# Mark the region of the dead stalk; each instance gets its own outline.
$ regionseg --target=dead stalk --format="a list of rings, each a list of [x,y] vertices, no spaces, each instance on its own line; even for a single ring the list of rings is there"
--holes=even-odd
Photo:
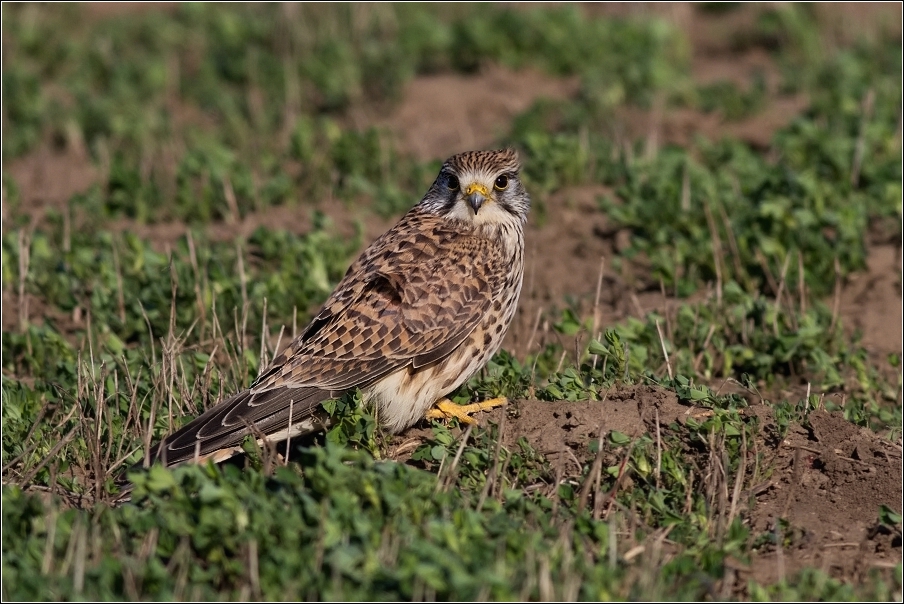
[[[689,212],[691,208],[691,192],[690,181],[687,163],[684,164],[682,175],[681,202],[681,208],[684,213]]]
[[[626,473],[626,468],[629,460],[639,436],[635,436],[632,440],[624,457],[619,466],[619,471],[614,485],[606,497],[608,505],[605,515],[607,519],[612,510],[616,495]]]
[[[526,352],[529,353],[532,348],[534,340],[537,330],[539,326],[542,315],[542,307],[538,309],[532,332],[528,342],[527,348]],[[538,354],[534,359],[531,370],[531,381],[533,384],[534,381],[536,366],[539,356]]]
[[[481,510],[484,503],[489,495],[493,492],[500,468],[500,457],[502,445],[502,438],[505,430],[506,420],[506,414],[503,409],[500,418],[498,432],[498,436],[494,453],[494,465],[481,492],[476,509],[477,511]]]
[[[21,229],[18,234],[18,241],[19,255],[18,259],[19,279],[18,287],[19,307],[19,323],[20,331],[24,332],[27,327],[28,321],[28,301],[25,290],[30,261],[30,235],[25,229]]]
[[[798,285],[800,305],[800,311],[802,314],[806,312],[807,307],[806,298],[805,275],[802,252],[798,249]]]
[[[657,489],[661,487],[660,480],[661,482],[662,445],[661,441],[660,420],[658,407],[655,411],[656,438],[657,448],[657,456],[655,473],[656,485]]]
[[[703,204],[705,214],[711,237],[713,244],[713,252],[714,266],[716,274],[716,290],[717,302],[721,307],[722,297],[723,275],[722,261],[724,254],[722,247],[721,240],[718,233],[717,226],[711,212],[708,202]]]
[[[776,295],[775,306],[776,311],[773,318],[773,327],[774,335],[778,336],[778,316],[781,309],[781,302],[785,284],[785,279],[790,259],[790,255],[786,255],[783,265]]]
[[[257,540],[253,538],[248,543],[248,571],[252,594],[254,595],[255,599],[260,600],[262,596],[260,584],[259,566],[258,545]]]
[[[744,478],[746,471],[747,445],[746,432],[746,428],[741,430],[741,445],[739,465],[735,479],[728,520],[728,525],[731,525],[737,513],[738,500],[743,486]]]
[[[19,483],[21,485],[29,484],[37,473],[49,463],[75,435],[81,426],[76,425],[52,448],[41,462],[33,468],[23,477]]]
[[[603,451],[604,453],[603,440],[604,428],[600,426],[599,431],[598,450],[591,467],[583,483],[579,496],[577,507],[577,512],[580,513],[585,509],[588,501],[592,485],[598,480],[597,475],[601,474]],[[596,499],[600,498],[597,495]]]
[[[730,220],[722,203],[716,203],[726,232],[730,250],[731,250],[732,260],[736,274],[736,279],[739,281],[743,279],[746,283],[745,272],[742,267],[739,249]],[[735,186],[739,188],[737,184],[737,179],[735,176],[733,179]]]
[[[239,274],[242,298],[243,304],[243,308],[247,306],[248,302],[247,285],[247,279],[244,266],[243,255],[241,246],[239,242],[236,242],[237,266]]]
[[[591,337],[598,338],[599,326],[601,321],[600,300],[601,290],[604,274],[605,258],[601,257],[600,265],[593,309],[593,321],[591,333]],[[595,370],[599,355],[594,354],[592,358],[592,366]]]
[[[267,298],[264,296],[263,303],[261,337],[261,341],[259,359],[260,372],[264,370],[268,363],[266,346],[268,342],[267,319]]]
[[[861,104],[861,120],[859,126],[858,135],[855,146],[855,151],[852,160],[850,183],[854,188],[858,188],[860,174],[865,151],[865,130],[872,116],[875,100],[875,90],[871,87],[866,93]]]
[[[778,285],[771,271],[767,260],[762,252],[759,248],[755,248],[754,254],[762,269],[773,294],[777,296],[779,291],[778,289]]]
[[[842,282],[841,275],[841,268],[837,255],[834,259],[834,264],[835,280],[832,309],[832,317],[829,330],[830,332],[834,331],[839,315]]]
[[[236,224],[240,219],[240,215],[236,197],[230,180],[226,177],[224,177],[223,184],[223,193],[229,209],[229,213],[227,216],[227,222],[231,224]]]
[[[435,492],[444,491],[448,489],[454,479],[454,475],[461,457],[473,430],[474,424],[469,424],[464,434],[463,434],[461,442],[451,464],[448,469],[445,477],[437,481]]]
[[[25,450],[10,461],[7,465],[2,467],[2,473],[5,474],[21,460],[32,453],[39,443],[31,440],[37,428],[41,423],[48,411],[49,405],[49,401],[44,399],[35,420],[28,432],[23,442],[33,443],[24,449]]]
[[[206,326],[206,310],[201,287],[202,281],[195,246],[190,228],[186,234],[189,257],[194,276],[194,291],[200,317],[201,330],[199,335],[199,339],[203,340],[205,335],[204,331]]]
[[[118,314],[121,322],[125,323],[126,319],[126,315],[124,295],[123,279],[122,274],[118,251],[118,246],[114,240],[111,244],[114,267],[116,278]]]
[[[275,349],[274,347],[273,351],[275,357],[280,351],[281,340],[282,340],[285,330],[285,325],[281,325],[280,331],[277,339]]]
[[[658,318],[655,323],[661,346],[662,351],[665,359],[668,375],[670,380],[674,379],[673,372],[670,360],[661,328]]]

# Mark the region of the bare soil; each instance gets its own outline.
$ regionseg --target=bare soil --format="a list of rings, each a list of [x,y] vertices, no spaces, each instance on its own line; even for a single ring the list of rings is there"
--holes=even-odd
[[[895,566],[902,558],[902,534],[878,523],[880,506],[884,505],[901,514],[902,449],[899,443],[892,443],[873,432],[852,424],[837,414],[820,411],[811,413],[808,425],[792,424],[785,438],[779,438],[772,406],[757,404],[745,410],[750,420],[758,423],[756,442],[748,443],[747,468],[734,508],[750,531],[752,555],[749,563],[731,560],[724,584],[716,591],[726,596],[747,596],[747,583],[750,578],[761,584],[773,584],[805,568],[819,568],[838,580],[859,584],[878,571],[890,584]],[[550,493],[565,481],[582,489],[584,468],[596,458],[588,444],[616,430],[634,438],[648,433],[655,441],[658,428],[661,439],[668,439],[675,425],[684,424],[689,417],[704,418],[709,411],[680,402],[675,393],[653,386],[626,386],[611,390],[604,401],[571,402],[513,401],[506,407],[486,415],[485,420],[498,424],[503,447],[517,450],[517,441],[522,437],[547,458],[556,473],[556,485],[545,485]],[[430,431],[416,428],[406,433],[393,458],[405,461],[423,438],[430,437]],[[621,464],[625,449],[604,452],[603,468]],[[720,503],[729,514],[735,476],[727,476],[727,497]],[[608,489],[589,492],[588,505],[594,505],[594,498],[608,499]],[[632,480],[629,472],[618,487],[631,489]],[[703,472],[718,472],[703,459],[700,463]]]
[[[837,578],[856,583],[865,580],[871,570],[883,570],[890,580],[893,567],[902,560],[901,534],[880,525],[878,519],[879,506],[884,505],[899,513],[901,509],[902,454],[900,445],[883,439],[873,432],[854,425],[835,414],[814,411],[809,418],[809,426],[794,426],[783,440],[770,447],[768,441],[761,444],[768,455],[774,456],[769,465],[773,470],[769,482],[758,489],[749,518],[750,526],[755,534],[773,533],[782,537],[757,549],[751,565],[752,576],[759,582],[770,584],[806,567],[818,568]],[[760,421],[769,422],[769,408],[760,410]],[[783,527],[778,522],[781,517],[789,524]]]
[[[533,69],[527,69],[516,72],[497,66],[488,66],[473,76],[465,77],[455,74],[438,74],[419,77],[407,84],[401,101],[387,116],[369,115],[361,109],[356,119],[388,129],[393,135],[397,148],[421,160],[444,158],[463,151],[487,147],[506,135],[511,119],[528,108],[539,99],[563,100],[571,97],[580,90],[577,78],[554,78]]]
[[[844,325],[849,331],[862,333],[862,342],[869,352],[878,358],[894,353],[900,354],[902,350],[902,264],[901,244],[899,240],[896,244],[879,244],[870,246],[867,261],[867,271],[850,276],[842,290],[840,298],[840,316]]]

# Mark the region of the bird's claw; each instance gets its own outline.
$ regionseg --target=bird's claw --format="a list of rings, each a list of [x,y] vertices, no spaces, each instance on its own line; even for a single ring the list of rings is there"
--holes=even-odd
[[[448,420],[454,418],[465,424],[477,424],[478,422],[468,414],[470,414],[490,409],[507,404],[509,400],[505,397],[498,397],[488,400],[466,405],[459,405],[450,400],[445,398],[437,402],[434,408],[430,409],[425,416],[429,419],[443,419]]]

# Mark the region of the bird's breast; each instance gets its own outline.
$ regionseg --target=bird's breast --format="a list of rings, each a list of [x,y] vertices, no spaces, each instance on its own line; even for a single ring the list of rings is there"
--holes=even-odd
[[[392,432],[399,432],[419,421],[433,404],[462,385],[481,369],[499,349],[515,314],[523,280],[523,247],[518,246],[513,253],[497,294],[475,328],[463,342],[448,355],[434,363],[415,369],[411,366],[406,366],[384,377],[368,389],[366,396],[376,407],[377,419]]]

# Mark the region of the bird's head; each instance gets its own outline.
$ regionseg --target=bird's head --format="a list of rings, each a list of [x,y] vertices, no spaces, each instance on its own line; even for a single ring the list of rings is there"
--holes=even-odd
[[[529,196],[521,183],[519,175],[520,165],[517,153],[513,148],[491,151],[472,151],[455,155],[444,162],[437,178],[421,202],[422,207],[433,213],[479,225],[505,224],[514,221],[525,222],[530,206]]]

